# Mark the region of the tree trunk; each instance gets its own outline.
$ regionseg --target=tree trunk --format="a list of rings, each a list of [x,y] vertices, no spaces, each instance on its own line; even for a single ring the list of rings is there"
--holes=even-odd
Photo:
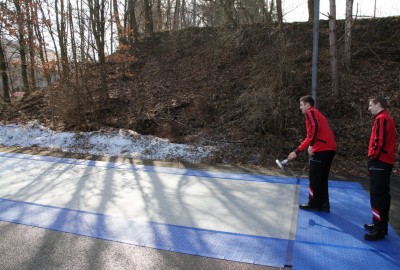
[[[277,14],[278,23],[281,24],[283,23],[283,15],[282,4],[282,0],[276,0],[276,4]]]
[[[72,52],[74,67],[75,65],[75,72],[78,72],[76,71],[77,65],[77,51],[75,39],[74,30],[73,17],[72,10],[72,6],[70,2],[68,2],[68,13],[70,29],[70,35]]]
[[[352,30],[351,32],[353,20],[352,16],[353,2],[355,0],[346,0],[346,9],[345,30],[345,57],[344,55],[345,61],[345,66],[347,70],[350,70],[351,64],[351,56]]]
[[[114,15],[116,26],[117,27],[118,39],[119,48],[120,48],[124,45],[126,45],[126,40],[122,25],[121,24],[120,16],[119,13],[117,0],[111,0],[113,1]]]
[[[8,74],[7,65],[3,48],[3,43],[2,36],[0,33],[0,69],[3,85],[3,99],[6,103],[10,103],[10,96],[9,85]]]
[[[57,28],[57,32],[59,40],[60,51],[61,55],[61,63],[64,79],[67,79],[69,75],[68,55],[67,48],[67,35],[65,18],[64,13],[65,13],[64,8],[64,0],[60,0],[60,10],[58,9],[59,3],[58,5],[59,0],[55,0],[56,23]]]
[[[314,20],[314,1],[316,0],[308,0],[308,21],[311,22]]]
[[[268,10],[268,1],[260,0],[258,0],[259,6],[260,11],[261,9],[261,18],[262,16],[261,22],[270,22],[272,21],[271,14]]]
[[[42,19],[44,23],[44,24],[48,30],[53,43],[54,51],[55,49],[55,54],[57,62],[57,72],[61,71],[60,70],[60,63],[58,49],[56,45],[56,41],[54,35],[54,33],[48,19],[47,20],[42,6],[40,5],[36,5],[38,6],[40,10],[42,15]],[[46,48],[44,45],[44,49],[46,53]],[[51,17],[50,15],[47,17]]]
[[[42,29],[41,31],[42,24],[39,24],[38,8],[37,10],[38,5],[37,4],[33,5],[33,15],[35,19],[34,20],[33,26],[34,26],[35,35],[38,41],[39,57],[42,64],[43,73],[45,77],[48,86],[49,85],[51,84],[51,78],[49,73],[48,62],[46,58],[45,60],[45,44],[43,36]]]
[[[22,4],[20,0],[14,0],[15,7],[17,12],[18,37],[20,58],[21,60],[21,74],[23,82],[23,86],[24,92],[28,95],[30,94],[30,90],[29,85],[27,68],[26,49],[25,30],[24,26],[25,18],[25,17],[22,11]]]
[[[36,70],[35,55],[35,44],[33,34],[33,24],[31,19],[32,17],[32,4],[30,0],[25,0],[26,18],[27,22],[28,36],[28,42],[29,46],[28,47],[30,62],[29,68],[30,82],[30,89],[35,89],[36,87],[35,68]]]
[[[86,60],[85,45],[85,23],[83,17],[83,0],[80,0],[80,4],[79,4],[78,0],[76,0],[77,14],[78,26],[79,30],[80,42],[80,49],[79,47],[80,55],[80,62],[82,62],[82,63]]]
[[[96,47],[99,60],[100,64],[105,64],[105,0],[89,0],[88,5],[90,13],[90,19],[92,27],[93,35],[95,39]]]
[[[90,20],[92,27],[93,35],[95,39],[96,47],[99,60],[100,67],[101,85],[101,94],[103,99],[106,100],[109,98],[106,78],[105,65],[105,22],[106,24],[105,15],[105,0],[89,0],[88,5],[90,14]]]
[[[135,12],[135,1],[133,0],[129,0],[128,2],[128,6],[127,13],[125,17],[127,18],[127,26],[126,28],[128,32],[128,37],[129,43],[131,48],[133,48],[134,43],[138,40],[138,30]]]
[[[336,5],[335,0],[330,0],[330,4],[329,25],[330,32],[329,36],[330,44],[331,67],[332,92],[335,97],[338,97],[340,94],[338,79],[337,55],[337,35],[336,28],[337,30],[336,21]]]
[[[237,24],[237,22],[234,15],[234,8],[235,10],[234,4],[234,0],[221,0],[221,3],[222,1],[225,12],[225,24],[229,26],[236,26]]]
[[[147,0],[143,0],[144,10],[145,29],[145,37],[148,38],[153,39],[154,35],[153,23],[152,8],[151,1]]]
[[[166,15],[166,28],[167,30],[171,30],[171,10],[172,6],[171,5],[171,1],[169,0],[167,0]]]
[[[177,30],[179,29],[179,25],[180,9],[180,0],[176,0],[175,2],[175,6],[173,22],[172,30]]]
[[[193,12],[192,19],[192,26],[195,27],[197,26],[197,2],[196,0],[192,0],[193,11],[191,12]]]

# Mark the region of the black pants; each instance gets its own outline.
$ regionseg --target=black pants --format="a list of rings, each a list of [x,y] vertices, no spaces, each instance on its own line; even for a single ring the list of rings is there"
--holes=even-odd
[[[370,177],[370,202],[373,216],[372,221],[377,229],[379,230],[388,228],[389,215],[389,211],[391,203],[390,186],[390,178],[393,166],[375,159],[368,162],[368,169]]]
[[[336,152],[334,151],[322,151],[320,152],[315,152],[313,156],[310,157],[309,178],[309,204],[315,207],[329,207],[328,179],[331,166],[334,157]]]

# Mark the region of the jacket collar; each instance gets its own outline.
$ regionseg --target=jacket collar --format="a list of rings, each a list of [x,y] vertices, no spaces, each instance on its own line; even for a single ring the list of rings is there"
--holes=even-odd
[[[388,110],[384,109],[378,113],[374,116],[374,119],[378,117],[378,116],[387,112],[387,111]]]

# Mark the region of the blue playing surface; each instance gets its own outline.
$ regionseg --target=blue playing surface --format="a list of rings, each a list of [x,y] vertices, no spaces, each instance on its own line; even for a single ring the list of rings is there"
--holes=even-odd
[[[374,242],[363,241],[363,225],[371,220],[368,195],[359,183],[329,181],[331,209],[330,213],[298,211],[295,225],[293,229],[294,239],[284,239],[242,234],[144,221],[137,221],[114,216],[7,199],[0,199],[0,220],[58,231],[141,246],[195,255],[249,263],[279,267],[291,266],[295,269],[399,269],[400,261],[400,240],[394,229],[390,226],[388,235],[385,240]],[[28,155],[0,153],[1,158],[27,159],[53,162],[112,168],[116,167],[142,171],[226,179],[242,181],[252,181],[296,185],[299,189],[299,202],[306,202],[308,194],[308,180],[255,174],[242,174],[180,169],[79,160],[48,157],[37,157]],[[272,206],[265,211],[275,211]],[[0,182],[5,177],[0,174]]]

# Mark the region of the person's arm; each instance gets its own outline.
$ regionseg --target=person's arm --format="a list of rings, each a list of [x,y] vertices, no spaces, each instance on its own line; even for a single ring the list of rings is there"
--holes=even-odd
[[[307,135],[303,142],[299,145],[295,151],[297,155],[298,154],[304,151],[308,148],[313,146],[316,139],[319,127],[319,123],[314,111],[312,110],[308,110],[305,115],[306,121],[306,125]]]
[[[298,147],[292,152],[288,155],[288,160],[292,160],[296,158],[299,154],[307,149],[308,149],[308,154],[312,156],[312,145],[314,144],[319,125],[316,117],[313,110],[308,110],[305,114],[306,129],[307,133],[306,137]]]

